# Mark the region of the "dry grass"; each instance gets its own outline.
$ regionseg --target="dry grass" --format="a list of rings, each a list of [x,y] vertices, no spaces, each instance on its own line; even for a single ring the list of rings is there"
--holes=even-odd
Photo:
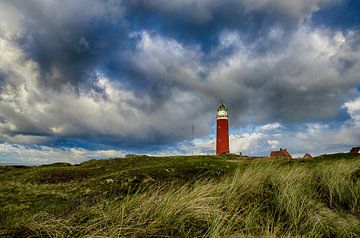
[[[126,196],[122,200],[116,197],[100,199],[97,203],[92,205],[82,204],[77,209],[66,214],[56,215],[41,212],[27,215],[12,228],[21,232],[11,234],[15,236],[52,237],[137,237],[149,236],[172,237],[240,237],[258,236],[273,237],[331,237],[335,236],[344,237],[360,237],[360,179],[357,174],[360,167],[360,159],[325,161],[310,165],[301,163],[286,164],[273,162],[254,161],[246,168],[240,168],[231,175],[219,181],[203,179],[197,182],[179,185],[174,183],[169,186],[153,185],[146,189]]]

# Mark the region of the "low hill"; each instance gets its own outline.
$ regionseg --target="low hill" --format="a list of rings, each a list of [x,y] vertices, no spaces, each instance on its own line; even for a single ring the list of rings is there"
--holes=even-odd
[[[295,160],[260,158],[245,158],[232,155],[219,157],[213,156],[186,156],[164,157],[134,156],[126,158],[88,161],[78,165],[62,163],[42,166],[0,166],[0,236],[17,237],[70,237],[97,236],[101,237],[130,236],[224,237],[235,236],[360,236],[360,156],[347,154],[335,154],[317,157],[310,160],[299,159]]]

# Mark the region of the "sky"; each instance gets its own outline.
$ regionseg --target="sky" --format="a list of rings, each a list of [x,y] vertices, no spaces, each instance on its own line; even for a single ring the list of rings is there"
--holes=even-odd
[[[128,154],[168,155],[189,154],[215,154],[216,109],[222,99],[228,107],[230,118],[230,152],[248,155],[267,155],[274,149],[285,148],[296,157],[305,153],[320,154],[349,151],[351,146],[360,146],[360,2],[356,0],[228,0],[65,0],[61,1],[41,0],[0,0],[0,163],[21,164],[42,164],[58,162],[80,163],[85,160],[124,156]],[[195,141],[192,140],[192,125],[195,129]]]

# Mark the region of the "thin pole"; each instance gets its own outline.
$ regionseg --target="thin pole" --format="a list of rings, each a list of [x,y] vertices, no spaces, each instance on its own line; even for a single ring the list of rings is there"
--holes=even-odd
[[[195,128],[193,124],[192,127],[192,139],[193,153],[195,152],[195,141],[194,143],[195,137]]]

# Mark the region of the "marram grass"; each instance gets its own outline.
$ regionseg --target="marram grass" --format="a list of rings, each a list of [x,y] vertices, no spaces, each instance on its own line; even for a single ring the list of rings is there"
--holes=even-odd
[[[136,190],[130,190],[125,194],[118,194],[124,190],[114,190],[114,182],[120,175],[116,173],[104,184],[100,195],[90,192],[98,188],[98,177],[89,177],[87,181],[82,181],[52,184],[42,184],[13,181],[3,178],[1,192],[8,199],[17,199],[19,203],[1,202],[1,230],[0,235],[12,237],[180,237],[333,237],[360,237],[360,157],[343,159],[320,159],[311,161],[261,160],[252,161],[236,160],[220,160],[229,166],[235,166],[234,170],[218,170],[224,172],[221,178],[215,179],[211,176],[199,176],[185,181],[178,178],[171,180],[162,178],[165,182],[153,177],[154,183],[136,186]],[[58,202],[51,204],[33,203],[35,198],[43,199],[48,196]],[[211,168],[218,166],[205,158],[200,158],[197,163],[209,163]],[[178,169],[186,173],[180,164],[172,168],[165,168],[170,171]],[[78,188],[77,197],[72,198],[70,194],[76,193],[74,187]],[[107,187],[112,189],[111,195],[105,192]],[[10,215],[10,211],[21,214],[20,216]],[[76,184],[87,184],[87,189]],[[37,206],[24,209],[20,206]],[[150,179],[146,173],[146,182]],[[88,198],[95,195],[96,199]],[[205,169],[203,174],[209,174]],[[66,201],[66,206],[60,201]],[[199,166],[195,162],[193,166]],[[26,202],[26,198],[32,200]]]

